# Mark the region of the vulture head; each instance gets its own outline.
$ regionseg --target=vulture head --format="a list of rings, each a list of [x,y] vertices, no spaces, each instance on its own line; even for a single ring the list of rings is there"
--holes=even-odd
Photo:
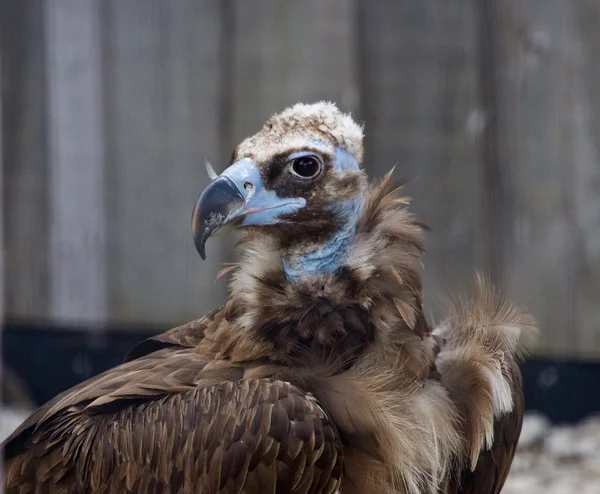
[[[201,257],[205,259],[205,244],[208,238],[227,223],[252,235],[256,233],[270,239],[283,260],[286,275],[291,280],[305,273],[322,273],[335,271],[342,263],[353,238],[360,213],[363,193],[367,185],[366,176],[360,167],[363,153],[363,130],[350,116],[343,113],[332,103],[320,102],[315,104],[298,104],[272,116],[258,133],[244,140],[234,151],[232,163],[219,177],[213,173],[213,180],[202,193],[194,209],[192,220],[194,242]]]

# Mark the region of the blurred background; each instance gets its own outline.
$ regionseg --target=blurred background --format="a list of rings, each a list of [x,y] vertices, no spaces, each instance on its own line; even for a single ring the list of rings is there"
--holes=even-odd
[[[213,281],[223,262],[234,260],[231,235],[211,240],[203,263],[191,242],[190,217],[194,201],[207,183],[205,159],[222,172],[236,143],[258,130],[268,115],[298,101],[331,100],[366,124],[366,170],[377,178],[397,164],[397,175],[417,177],[407,188],[415,212],[431,229],[426,241],[425,291],[431,319],[436,320],[445,295],[468,291],[475,268],[486,272],[511,300],[528,307],[540,322],[542,337],[537,353],[523,365],[528,410],[522,445],[505,492],[600,492],[600,376],[600,99],[596,94],[600,83],[600,0],[300,0],[292,2],[265,0],[0,0],[1,144],[1,298],[4,412],[0,429],[5,436],[27,410],[80,381],[120,362],[129,348],[146,336],[198,317],[223,302],[228,294],[225,280]]]

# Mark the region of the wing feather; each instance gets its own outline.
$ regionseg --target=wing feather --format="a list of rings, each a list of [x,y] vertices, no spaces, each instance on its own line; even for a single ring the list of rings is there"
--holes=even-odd
[[[524,407],[522,380],[518,360],[528,343],[532,342],[537,334],[537,326],[531,315],[510,305],[484,278],[478,277],[477,290],[473,299],[458,303],[445,323],[434,331],[434,337],[439,338],[437,347],[440,351],[436,358],[436,365],[439,377],[449,393],[462,416],[462,427],[465,438],[467,464],[463,471],[449,480],[449,487],[444,491],[450,494],[499,494],[505,482],[515,453],[521,429]]]
[[[175,347],[192,348],[199,344],[204,337],[205,331],[221,323],[224,318],[224,314],[223,306],[209,313],[201,318],[171,329],[165,332],[147,339],[136,346],[128,353],[125,359],[126,362],[148,355],[162,349]]]
[[[456,482],[446,491],[450,494],[499,494],[507,478],[516,449],[521,430],[524,407],[524,399],[522,389],[522,379],[518,368],[515,363],[512,372],[514,409],[508,414],[494,421],[494,441],[490,449],[480,453],[475,469],[471,471],[466,471],[461,475],[460,482]]]
[[[67,408],[48,418],[27,437],[20,452],[9,458],[6,464],[7,492],[59,492],[67,484],[70,492],[159,492],[239,493],[243,491],[289,493],[334,493],[341,483],[342,448],[339,437],[315,401],[303,391],[285,382],[266,379],[254,379],[222,383],[171,394],[134,404],[122,400],[120,410],[99,412],[80,407]]]

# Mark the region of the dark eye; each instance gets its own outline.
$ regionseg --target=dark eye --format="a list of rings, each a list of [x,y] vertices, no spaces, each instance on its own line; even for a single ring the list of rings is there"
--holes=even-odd
[[[309,156],[303,156],[291,160],[291,169],[294,174],[300,177],[305,178],[313,178],[320,172],[321,168],[321,164],[319,160],[315,157]]]

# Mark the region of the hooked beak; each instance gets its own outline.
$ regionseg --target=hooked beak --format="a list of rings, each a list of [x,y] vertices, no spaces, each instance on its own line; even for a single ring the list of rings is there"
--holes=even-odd
[[[205,188],[195,205],[192,216],[192,232],[195,246],[202,259],[206,259],[205,246],[207,239],[224,225],[238,218],[242,226],[273,224],[280,222],[279,215],[291,213],[305,206],[305,198],[279,198],[274,190],[265,190],[260,172],[253,161],[249,157],[236,162],[228,168]]]

